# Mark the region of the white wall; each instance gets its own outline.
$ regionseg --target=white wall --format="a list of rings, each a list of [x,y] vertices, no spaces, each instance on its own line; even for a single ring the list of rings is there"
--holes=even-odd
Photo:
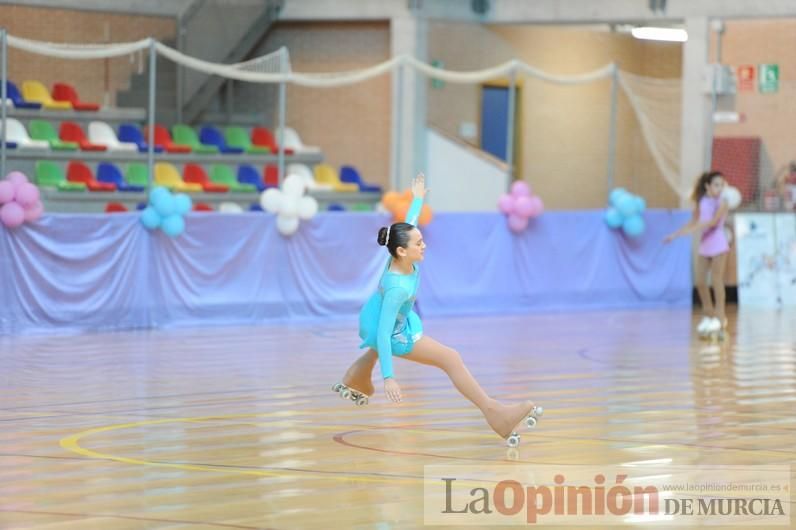
[[[435,212],[450,211],[497,211],[497,203],[499,196],[508,190],[508,177],[504,167],[475,152],[474,148],[468,148],[446,137],[431,129],[427,129],[427,140],[428,152],[426,179],[431,191],[429,195],[429,204]]]

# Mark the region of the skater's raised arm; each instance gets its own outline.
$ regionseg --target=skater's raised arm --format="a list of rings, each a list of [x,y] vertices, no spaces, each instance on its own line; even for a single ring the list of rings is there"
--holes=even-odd
[[[425,176],[421,173],[413,180],[412,187],[413,200],[406,217],[405,222],[416,226],[421,212],[425,195],[428,191],[425,186]]]
[[[713,229],[718,225],[722,218],[726,216],[729,210],[729,205],[725,200],[721,200],[720,206],[710,220],[697,224],[695,231],[700,231],[708,229]]]

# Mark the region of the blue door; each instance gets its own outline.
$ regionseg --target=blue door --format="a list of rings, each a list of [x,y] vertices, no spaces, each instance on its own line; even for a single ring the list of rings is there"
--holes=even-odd
[[[482,86],[481,99],[481,148],[501,160],[507,161],[508,99],[509,89],[505,87]]]

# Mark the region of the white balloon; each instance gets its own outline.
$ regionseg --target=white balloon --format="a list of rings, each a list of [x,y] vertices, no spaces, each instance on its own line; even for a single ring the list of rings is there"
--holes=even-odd
[[[289,217],[298,217],[299,205],[300,197],[288,195],[283,195],[281,205],[279,211],[279,215],[283,215]]]
[[[305,196],[300,199],[298,205],[298,214],[299,218],[303,220],[307,220],[311,219],[315,216],[318,211],[318,204],[316,199],[309,196]]]
[[[243,213],[243,208],[236,203],[232,202],[220,202],[218,210],[219,212],[228,213]]]
[[[282,189],[285,195],[292,197],[299,197],[303,195],[306,186],[305,185],[304,180],[300,175],[291,174],[286,177],[282,185]]]
[[[741,205],[742,200],[742,196],[739,190],[735,187],[727,185],[722,192],[722,199],[728,203],[729,208],[733,210],[737,208]]]
[[[262,193],[260,199],[260,203],[263,209],[271,213],[277,213],[281,209],[283,201],[282,193],[277,188],[269,188]]]
[[[280,214],[277,218],[277,228],[279,232],[283,235],[288,236],[294,234],[298,230],[299,224],[299,219],[296,217],[285,216]]]

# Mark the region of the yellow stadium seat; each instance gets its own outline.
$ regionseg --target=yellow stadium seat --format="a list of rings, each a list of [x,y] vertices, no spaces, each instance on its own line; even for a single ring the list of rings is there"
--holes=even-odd
[[[154,167],[155,173],[155,184],[168,188],[174,191],[195,192],[202,192],[202,186],[198,184],[188,183],[184,182],[178,170],[173,164],[165,162],[157,162]]]
[[[54,101],[46,87],[38,81],[29,80],[22,83],[22,93],[25,100],[41,103],[44,108],[58,110],[72,110],[72,104],[67,101]]]
[[[332,191],[343,192],[359,192],[359,187],[355,183],[345,183],[341,182],[337,171],[331,166],[327,164],[319,164],[314,167],[315,181],[321,185],[331,186]]]

